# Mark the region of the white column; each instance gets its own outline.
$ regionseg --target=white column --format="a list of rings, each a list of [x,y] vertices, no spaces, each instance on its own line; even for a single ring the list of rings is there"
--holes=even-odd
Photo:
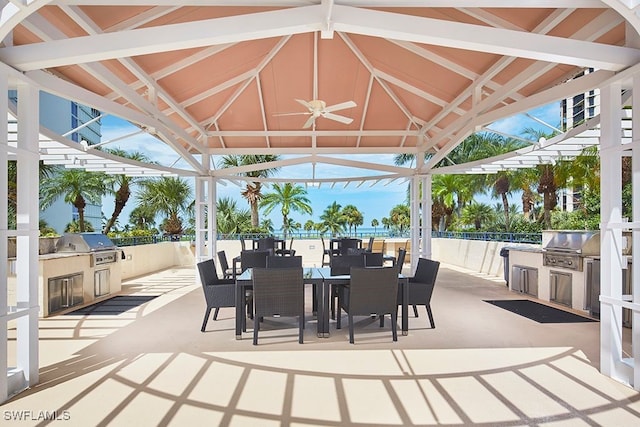
[[[432,175],[430,174],[422,177],[422,186],[421,184],[422,192],[421,202],[422,214],[422,241],[421,256],[430,259],[432,258],[432,242],[431,238],[432,222],[432,197],[431,193],[432,183]]]
[[[7,244],[8,234],[8,178],[6,165],[8,161],[8,137],[7,121],[8,101],[7,96],[2,96],[0,100],[0,148],[0,188],[0,254],[8,254]],[[6,256],[0,259],[0,373],[0,403],[4,402],[8,396],[8,336],[7,332],[8,324],[8,296],[7,292],[8,286],[8,277]],[[8,86],[8,75],[4,72],[0,72],[0,93],[7,94]]]
[[[204,224],[205,220],[205,214],[204,177],[196,177],[195,182],[195,253],[196,263],[203,261],[207,258],[205,247],[206,242],[204,236],[205,228]]]
[[[632,229],[632,247],[640,248],[640,74],[633,77],[633,91],[632,104],[633,108],[638,107],[637,112],[633,113],[632,120],[632,186],[633,190],[632,203],[633,216],[631,220],[634,225]],[[634,310],[632,314],[632,353],[634,356],[634,375],[633,380],[634,388],[640,389],[640,311]],[[633,304],[640,304],[640,250],[632,251],[632,278],[634,278],[631,291],[633,296]]]
[[[630,382],[629,369],[622,362],[622,310],[621,306],[622,294],[622,274],[621,249],[622,235],[621,224],[622,220],[621,149],[621,84],[615,83],[601,89],[601,136],[600,140],[601,156],[601,318],[601,373],[624,382]]]
[[[215,259],[217,252],[217,179],[208,176],[207,183],[207,200],[208,222],[207,233],[209,252],[212,258]]]
[[[38,370],[39,359],[38,350],[38,322],[39,308],[38,304],[39,262],[39,203],[38,199],[39,189],[39,91],[34,87],[24,84],[19,84],[18,89],[17,184],[17,255],[16,259],[17,281],[16,295],[18,312],[22,312],[17,319],[17,368],[22,370],[28,385],[34,385],[39,381]]]
[[[410,264],[410,272],[413,274],[417,265],[417,261],[420,255],[420,238],[421,234],[420,223],[420,198],[419,194],[420,188],[420,177],[416,175],[412,178],[410,190],[411,190],[410,197],[410,223],[411,221],[410,230],[411,243]]]

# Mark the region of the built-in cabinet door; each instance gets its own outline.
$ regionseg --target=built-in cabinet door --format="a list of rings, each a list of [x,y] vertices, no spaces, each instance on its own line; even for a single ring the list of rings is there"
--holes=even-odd
[[[550,299],[551,301],[571,307],[572,305],[572,274],[556,271],[550,271]]]
[[[538,297],[538,271],[536,268],[514,265],[512,268],[512,282],[513,280],[512,290]]]

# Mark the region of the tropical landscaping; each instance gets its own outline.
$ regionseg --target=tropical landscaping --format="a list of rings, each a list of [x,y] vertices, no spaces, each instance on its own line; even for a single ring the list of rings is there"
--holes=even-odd
[[[574,159],[561,159],[554,163],[484,175],[432,175],[432,230],[439,232],[460,232],[537,233],[544,229],[597,229],[599,225],[599,158],[597,150],[590,148]],[[89,172],[79,169],[68,169],[42,164],[40,172],[40,193],[41,208],[46,208],[59,198],[77,208],[78,220],[68,224],[66,231],[101,231],[115,238],[162,235],[178,237],[192,235],[194,230],[194,195],[190,181],[180,177],[142,178]],[[290,183],[264,184],[255,178],[267,178],[281,173],[276,167],[246,173],[247,184],[239,192],[240,199],[224,197],[217,200],[216,228],[221,237],[249,234],[308,235],[354,235],[364,228],[376,235],[403,236],[408,234],[410,224],[409,193],[408,187],[406,202],[392,207],[387,216],[364,223],[363,208],[352,204],[342,205],[334,201],[321,212],[313,212],[306,187]],[[442,161],[440,165],[458,164],[489,157],[527,146],[525,141],[480,132],[469,137]],[[98,204],[106,194],[115,197],[115,209],[103,217],[103,230],[95,230],[83,219],[86,203]],[[273,162],[281,158],[276,155],[235,155],[220,157],[218,167],[225,168]],[[17,171],[14,162],[9,162],[9,225],[15,228],[16,184]],[[623,159],[624,216],[630,216],[631,196],[631,174],[628,159]],[[395,165],[408,165],[416,160],[414,156],[403,154],[395,157]],[[149,161],[142,153],[129,153],[119,150],[111,153],[142,161]],[[561,209],[563,198],[570,193],[574,201],[574,210]],[[524,133],[534,140],[544,135],[528,128]],[[41,222],[40,227],[43,235],[56,233]],[[276,224],[268,217],[271,213],[280,214],[281,222]],[[124,208],[131,205],[129,218],[121,218]],[[293,214],[310,218],[301,222],[295,220]]]

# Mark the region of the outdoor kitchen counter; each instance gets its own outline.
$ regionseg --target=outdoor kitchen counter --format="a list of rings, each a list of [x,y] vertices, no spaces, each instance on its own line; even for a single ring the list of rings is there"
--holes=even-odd
[[[49,316],[49,291],[48,284],[50,279],[69,277],[80,274],[82,278],[82,294],[83,302],[73,309],[90,304],[96,300],[94,285],[95,266],[91,265],[91,255],[84,253],[50,253],[39,256],[39,270],[38,297],[40,309],[39,316],[44,317]],[[116,262],[110,266],[110,276],[111,281],[109,294],[119,293],[121,289],[121,262]],[[9,259],[8,296],[9,305],[15,305],[16,285],[15,264],[11,265],[16,259]]]

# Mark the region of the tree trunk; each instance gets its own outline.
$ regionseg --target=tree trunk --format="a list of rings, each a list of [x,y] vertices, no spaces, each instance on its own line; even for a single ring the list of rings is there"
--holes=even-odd
[[[114,210],[111,217],[107,222],[102,233],[106,234],[109,232],[117,220],[119,216],[126,204],[130,196],[130,191],[128,187],[120,187],[116,193]]]
[[[86,203],[83,197],[79,195],[78,195],[75,200],[73,204],[77,209],[78,210],[79,220],[79,231],[81,232],[85,232],[84,210]]]
[[[505,219],[505,228],[506,232],[510,232],[510,225],[509,210],[509,206],[508,199],[506,193],[502,193],[501,196],[503,204],[504,213]]]

